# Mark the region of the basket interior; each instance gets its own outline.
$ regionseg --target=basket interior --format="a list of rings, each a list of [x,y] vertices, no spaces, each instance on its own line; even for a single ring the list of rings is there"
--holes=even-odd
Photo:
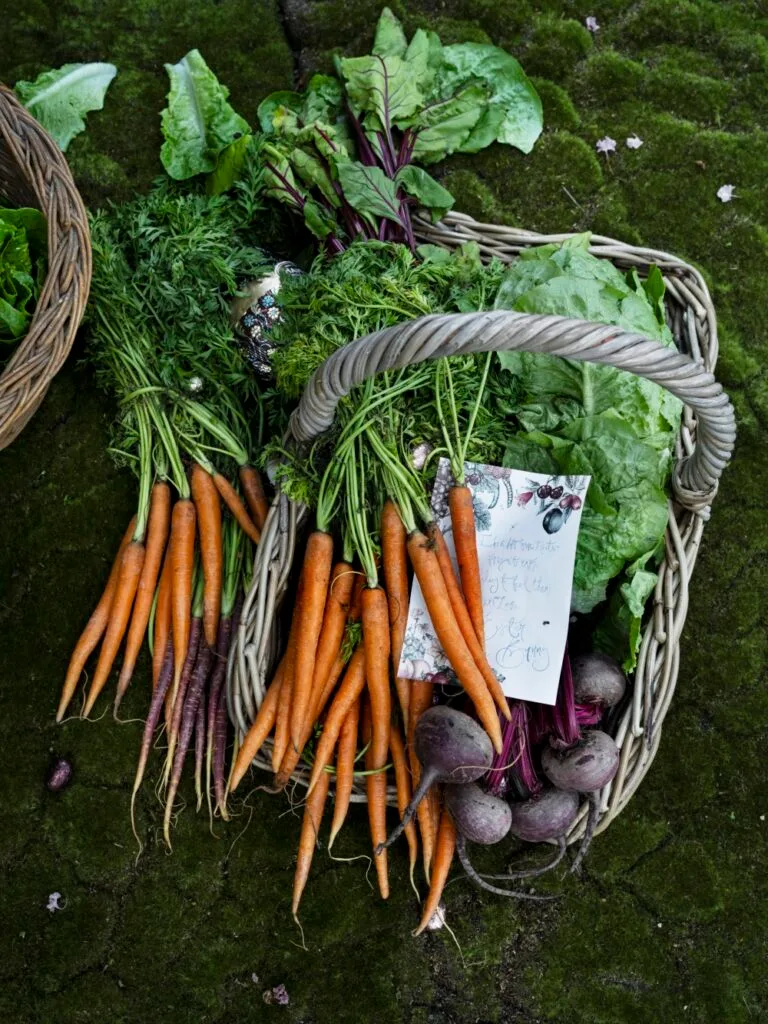
[[[30,183],[14,158],[5,140],[2,136],[2,123],[0,120],[0,200],[9,203],[14,206],[40,208],[40,204]],[[4,100],[0,94],[0,106]]]

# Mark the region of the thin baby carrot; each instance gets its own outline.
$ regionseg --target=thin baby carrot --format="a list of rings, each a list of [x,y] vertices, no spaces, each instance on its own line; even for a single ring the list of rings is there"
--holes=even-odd
[[[315,759],[307,793],[311,793],[318,780],[329,762],[348,711],[354,702],[360,697],[366,683],[364,644],[357,648],[350,661],[343,681],[329,709],[315,753]]]
[[[391,725],[389,746],[394,769],[396,785],[398,810],[401,819],[411,799],[411,780],[404,743],[397,725],[393,721]],[[404,828],[409,848],[409,866],[411,883],[415,888],[414,879],[415,866],[418,856],[418,841],[415,824],[411,822]],[[337,788],[338,786],[338,767],[337,769]]]
[[[482,645],[478,639],[453,564],[444,536],[436,524],[432,524],[428,533],[430,540],[434,542],[435,550],[451,604],[458,626],[498,708],[507,719],[511,721],[511,712],[508,701],[498,680],[489,663]]]
[[[360,714],[360,699],[353,703],[346,716],[339,736],[336,763],[334,810],[328,846],[329,851],[347,816],[354,779],[355,760],[357,748],[359,718]]]
[[[299,617],[296,634],[293,688],[290,727],[290,737],[294,747],[299,748],[305,718],[310,702],[314,670],[332,566],[333,540],[330,534],[315,529],[308,538],[302,570],[301,591],[301,601],[297,609]]]
[[[241,528],[254,543],[259,544],[261,534],[251,518],[241,499],[234,488],[221,473],[213,472],[213,481],[222,498]]]
[[[222,529],[220,496],[208,472],[200,464],[194,464],[191,476],[191,491],[196,511],[200,544],[200,550],[204,581],[203,614],[203,626],[205,638],[209,647],[215,648],[218,634],[218,625],[221,608],[223,572]]]
[[[314,707],[319,694],[323,691],[326,682],[341,648],[348,615],[355,577],[351,564],[340,560],[332,569],[316,654],[311,690],[310,710]]]
[[[389,676],[390,644],[388,605],[386,595],[381,587],[364,589],[362,596],[362,617],[366,683],[370,702],[372,727],[371,740],[366,756],[366,766],[370,773],[366,778],[369,822],[374,851],[386,838],[386,766],[390,734],[391,702]],[[381,897],[387,899],[389,891],[386,850],[374,856]]]
[[[423,533],[417,530],[408,537],[408,552],[421,588],[430,617],[438,639],[460,682],[473,703],[481,723],[489,736],[497,753],[502,751],[502,739],[500,723],[494,702],[484,678],[469,650],[457,622],[433,545]]]
[[[477,545],[476,527],[472,494],[468,486],[454,485],[449,490],[449,506],[453,536],[462,589],[468,612],[476,635],[482,649],[485,650],[485,636],[482,591]]]
[[[288,640],[288,646],[284,660],[285,664],[276,712],[275,727],[275,733],[272,752],[272,766],[273,772],[278,772],[284,755],[289,746],[290,724],[290,716],[293,694],[296,638],[296,617],[295,614]]]
[[[456,829],[448,810],[444,808],[441,814],[435,849],[429,894],[425,902],[422,916],[419,926],[413,933],[415,937],[423,932],[438,909],[453,859],[456,846]]]
[[[154,621],[153,646],[153,664],[152,668],[153,690],[156,686],[164,659],[164,653],[167,640],[171,634],[171,568],[170,545],[167,546],[165,556],[158,586],[158,595]]]
[[[145,634],[169,532],[171,494],[169,485],[161,480],[153,485],[151,496],[144,561],[138,584],[133,612],[127,637],[123,662],[118,681],[114,709],[115,715],[131,680]]]
[[[189,645],[196,523],[195,507],[191,499],[178,499],[172,511],[170,546],[171,568],[171,596],[173,640],[175,656],[175,674],[170,699],[170,707],[174,706],[184,661]]]
[[[285,656],[279,666],[267,691],[257,714],[238,752],[233,771],[230,791],[234,791],[237,787],[274,726],[276,718],[281,686],[283,680],[285,665]]]
[[[397,692],[404,723],[407,729],[410,681],[397,676],[408,615],[409,597],[407,559],[407,537],[405,527],[392,499],[387,499],[382,509],[381,526],[382,565],[389,608],[392,663]]]
[[[414,734],[420,715],[433,704],[434,683],[423,680],[414,680],[412,683],[407,740],[407,747],[414,789],[419,785],[421,767],[414,748]],[[436,835],[429,797],[421,801],[417,809],[417,816],[422,843],[422,854],[425,877],[429,880]]]
[[[269,504],[266,497],[261,476],[255,467],[248,465],[244,465],[239,468],[239,478],[253,522],[260,532],[263,528],[269,511]]]
[[[301,899],[308,877],[330,784],[330,774],[324,771],[313,793],[307,797],[300,836],[292,899],[292,914],[296,920]]]
[[[87,697],[82,717],[88,716],[97,698],[107,681],[119,648],[127,628],[143,564],[145,552],[144,543],[133,539],[123,551],[117,584],[109,615],[109,620],[92,682]]]
[[[135,530],[136,516],[133,516],[122,540],[100,599],[90,617],[73,651],[68,667],[56,715],[56,722],[61,721],[77,687],[80,675],[88,658],[97,645],[107,627],[109,615],[117,584],[123,552],[130,542]]]

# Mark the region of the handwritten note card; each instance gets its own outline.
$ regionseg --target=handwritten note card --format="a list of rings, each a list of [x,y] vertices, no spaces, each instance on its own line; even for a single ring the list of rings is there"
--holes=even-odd
[[[469,462],[465,465],[466,481],[473,495],[484,608],[486,654],[508,697],[554,705],[568,629],[573,569],[581,513],[590,477],[555,477]],[[402,678],[443,680],[451,669],[435,635],[418,583],[414,578],[408,620],[399,669]],[[452,479],[448,459],[441,460],[432,497],[432,509],[453,557],[455,553],[448,506],[448,492]]]

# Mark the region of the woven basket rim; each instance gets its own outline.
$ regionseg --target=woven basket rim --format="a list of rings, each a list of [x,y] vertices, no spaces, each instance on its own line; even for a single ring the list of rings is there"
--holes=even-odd
[[[646,774],[658,750],[662,725],[674,693],[679,665],[679,640],[687,613],[689,581],[709,512],[708,503],[685,507],[685,491],[680,502],[670,501],[670,517],[665,539],[665,554],[658,570],[658,581],[649,609],[630,695],[620,709],[605,723],[621,750],[618,775],[600,794],[601,819],[596,832],[603,831],[626,805]],[[274,617],[280,588],[285,586],[295,550],[298,531],[305,511],[277,492],[261,541],[276,547],[260,562],[258,551],[254,568],[265,572],[262,584],[267,586],[268,570],[278,565],[276,575],[269,576],[268,608],[258,607],[253,599],[260,583],[257,572],[246,602],[228,668],[227,693],[230,716],[240,737],[252,714],[243,719],[244,685],[251,688],[246,700],[254,711],[263,696],[266,673],[263,669],[275,652]],[[641,272],[653,264],[660,265],[667,286],[666,305],[676,344],[710,373],[715,369],[718,354],[716,314],[701,271],[668,253],[626,244],[607,237],[592,235],[590,249],[596,255]],[[499,225],[481,224],[465,214],[451,213],[438,224],[418,223],[419,239],[453,248],[468,241],[477,241],[483,256],[497,256],[507,263],[522,250],[536,245],[564,241],[578,233],[546,235]],[[696,417],[685,406],[675,454],[676,466],[692,455],[696,445]],[[569,844],[583,835],[589,804],[585,801],[568,836]],[[269,745],[269,740],[252,764],[270,772]],[[305,768],[294,774],[294,782],[305,786],[308,776]],[[357,786],[351,798],[364,803],[366,796]],[[389,803],[396,807],[396,794],[390,786]],[[272,627],[269,633],[264,630],[268,621]]]
[[[22,105],[9,88],[0,82],[0,198],[23,194],[34,202],[46,217],[48,225],[47,273],[27,332],[17,344],[0,377],[0,450],[10,444],[18,435],[40,405],[50,384],[71,350],[86,304],[90,286],[92,254],[86,209],[63,154],[51,137]]]

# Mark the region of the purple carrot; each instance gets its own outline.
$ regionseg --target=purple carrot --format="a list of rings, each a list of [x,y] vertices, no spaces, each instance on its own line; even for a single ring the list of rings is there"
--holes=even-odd
[[[231,616],[220,620],[217,642],[216,661],[209,688],[206,735],[207,739],[207,772],[210,772],[211,765],[216,763],[215,753],[218,749],[216,745],[217,713],[226,678],[228,656],[232,638],[238,630],[243,601],[242,595],[238,594]],[[222,751],[221,758],[222,763],[221,774],[223,780],[223,761],[224,755]],[[216,789],[217,808],[219,804],[219,789]],[[224,787],[221,783],[221,797],[223,798]],[[223,732],[226,738],[226,722]],[[206,789],[210,791],[209,784]]]
[[[202,802],[202,773],[206,741],[205,729],[206,725],[206,693],[202,692],[199,703],[195,723],[195,786],[197,798],[197,811],[199,812]]]
[[[225,761],[228,718],[226,696],[226,690],[222,687],[216,712],[215,727],[213,739],[213,765],[214,787],[216,803],[216,809],[220,811],[223,819],[227,820],[225,789]]]
[[[157,726],[167,693],[174,674],[174,656],[172,638],[169,636],[163,661],[156,686],[153,693],[149,711],[145,724],[137,769],[131,799],[131,817],[132,829],[141,850],[142,844],[135,827],[135,799],[142,782],[152,743],[153,734]]]
[[[202,630],[202,616],[193,615],[191,622],[189,643],[180,679],[179,686],[172,712],[169,734],[169,742],[164,771],[163,784],[167,783],[173,761],[186,695],[193,669],[197,659]]]
[[[186,696],[180,690],[177,703],[183,702],[183,711],[180,715],[180,725],[166,801],[163,829],[167,845],[170,847],[170,822],[175,798],[181,779],[184,763],[191,739],[202,694],[211,669],[214,653],[205,640],[198,635],[198,652],[193,669],[187,681]]]

